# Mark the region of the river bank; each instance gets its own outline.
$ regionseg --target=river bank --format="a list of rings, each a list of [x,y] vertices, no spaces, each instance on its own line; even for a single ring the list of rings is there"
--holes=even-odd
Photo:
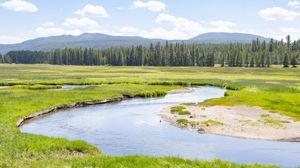
[[[287,141],[300,141],[300,122],[295,121],[291,118],[286,116],[275,113],[272,113],[262,109],[260,107],[238,106],[231,107],[223,106],[213,106],[209,107],[199,106],[180,106],[184,109],[185,113],[181,114],[181,115],[175,112],[171,112],[171,108],[166,108],[162,110],[162,114],[163,118],[170,122],[174,125],[178,127],[191,128],[198,129],[199,133],[204,133],[228,136],[241,138],[252,139],[266,140]]]
[[[32,120],[36,118],[44,116],[49,114],[52,113],[56,112],[60,110],[64,110],[74,108],[87,106],[92,105],[106,104],[107,103],[119,102],[125,99],[125,97],[120,97],[118,98],[114,98],[101,100],[97,100],[82,102],[78,102],[71,104],[65,104],[56,106],[52,108],[40,111],[32,114],[28,116],[23,117],[22,119],[17,122],[16,126],[19,127],[23,125],[26,122],[30,120]]]
[[[129,98],[126,96],[122,96],[124,97],[112,98],[111,99],[95,100],[82,102],[78,102],[70,104],[64,104],[60,105],[47,109],[40,111],[24,117],[17,122],[16,126],[19,127],[23,125],[24,123],[34,119],[40,117],[56,112],[60,110],[65,110],[79,107],[83,107],[91,105],[95,105],[111,103],[118,102]],[[190,88],[178,88],[180,89],[175,89],[167,92],[169,93],[167,94],[191,93],[190,92],[194,91]],[[70,84],[69,86],[71,86]]]

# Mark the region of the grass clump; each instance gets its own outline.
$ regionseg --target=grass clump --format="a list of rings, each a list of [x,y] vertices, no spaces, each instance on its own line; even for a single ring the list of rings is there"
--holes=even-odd
[[[185,107],[183,106],[173,106],[175,107],[171,107],[171,112],[172,114],[185,115],[191,115],[191,112],[187,111]]]
[[[26,89],[35,90],[39,90],[54,89],[59,89],[63,87],[60,85],[41,85],[37,84],[39,85],[17,85],[10,87],[13,89]]]
[[[284,127],[284,123],[286,123],[286,121],[284,121],[273,119],[267,119],[263,121],[261,121],[262,124],[277,128],[283,128]]]
[[[182,126],[187,126],[189,122],[187,119],[178,119],[177,122],[179,124]]]
[[[224,125],[224,123],[217,121],[212,120],[208,120],[204,122],[201,122],[201,124],[208,126],[215,125],[219,125],[220,126]]]
[[[267,118],[271,116],[268,114],[261,114],[262,119],[263,118]]]
[[[257,123],[251,120],[239,120],[240,123],[249,125],[253,126],[257,126]]]

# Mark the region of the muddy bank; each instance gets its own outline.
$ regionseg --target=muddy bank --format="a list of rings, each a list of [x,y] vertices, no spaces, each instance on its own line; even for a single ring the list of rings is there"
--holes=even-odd
[[[95,105],[108,103],[119,102],[127,98],[125,97],[118,97],[120,98],[115,98],[100,100],[89,101],[83,102],[78,102],[70,104],[59,105],[52,108],[40,111],[30,115],[23,118],[16,124],[18,128],[19,127],[22,126],[25,122],[33,119],[47,115],[51,113],[56,112],[60,110],[62,110],[74,108],[87,106],[91,105]]]
[[[171,108],[167,108],[162,111],[163,118],[170,122],[174,125],[179,127],[192,128],[197,129],[201,133],[205,133],[251,139],[269,140],[286,141],[295,141],[300,142],[300,122],[294,121],[292,118],[282,115],[276,113],[272,113],[262,109],[259,107],[237,106],[232,107],[220,106],[207,107],[191,106],[183,106],[186,114],[179,114],[171,110]]]

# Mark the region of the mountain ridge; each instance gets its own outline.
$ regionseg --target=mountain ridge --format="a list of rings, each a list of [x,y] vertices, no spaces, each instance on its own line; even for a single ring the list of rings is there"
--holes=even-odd
[[[248,43],[252,41],[258,39],[267,41],[271,39],[265,37],[251,34],[241,33],[232,33],[214,32],[211,33],[207,33],[201,34],[193,38],[186,40],[175,40],[155,39],[151,39],[138,36],[114,36],[105,34],[97,33],[85,33],[78,36],[68,35],[42,37],[25,41],[20,43],[12,44],[0,44],[0,53],[6,53],[13,50],[31,50],[52,51],[58,48],[98,48],[121,47],[129,47],[133,45],[142,45],[147,46],[152,43],[169,41],[170,42],[202,43]]]

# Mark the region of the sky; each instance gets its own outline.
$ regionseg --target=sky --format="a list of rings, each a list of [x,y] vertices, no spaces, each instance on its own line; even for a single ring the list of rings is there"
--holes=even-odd
[[[16,43],[35,38],[60,35],[79,35],[83,33],[101,33],[113,35],[138,36],[149,38],[176,39],[188,39],[203,33],[212,32],[236,32],[256,34],[277,39],[284,39],[287,34],[290,34],[293,39],[300,39],[300,0],[149,0],[62,0],[0,0],[0,44],[9,44]]]

